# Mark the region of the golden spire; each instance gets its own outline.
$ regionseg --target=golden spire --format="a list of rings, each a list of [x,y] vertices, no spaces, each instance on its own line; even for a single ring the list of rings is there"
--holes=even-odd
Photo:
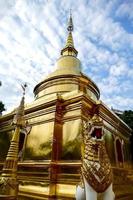
[[[72,34],[73,33],[69,32],[68,36],[65,47],[74,47],[74,44]]]
[[[76,57],[78,53],[76,49],[74,48],[74,44],[73,39],[72,32],[74,29],[72,17],[71,10],[70,12],[70,17],[69,18],[67,30],[68,30],[68,35],[65,47],[61,50],[61,55],[64,55],[62,56],[67,55],[75,56]]]
[[[24,85],[22,85],[23,92],[23,96],[21,100],[20,104],[16,112],[16,115],[14,116],[13,123],[15,125],[15,129],[13,135],[8,152],[6,158],[2,171],[2,174],[0,180],[0,198],[5,196],[5,194],[8,198],[13,197],[13,199],[17,199],[18,189],[17,172],[17,168],[19,145],[20,130],[25,126],[24,111],[24,99],[26,84]]]

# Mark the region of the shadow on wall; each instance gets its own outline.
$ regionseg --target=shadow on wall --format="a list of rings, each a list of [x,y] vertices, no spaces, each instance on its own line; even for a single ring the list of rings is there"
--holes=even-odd
[[[38,150],[37,148],[37,152],[34,148],[35,147],[26,147],[24,155],[24,160],[49,160],[51,157],[51,146],[49,142],[44,142],[46,143],[41,144],[39,148]]]
[[[81,147],[80,149],[81,145],[81,143],[79,140],[78,142],[76,138],[75,140],[69,141],[67,142],[63,148],[62,159],[65,160],[80,160],[81,158]]]
[[[13,133],[9,132],[2,132],[4,133],[0,133],[0,161],[4,161],[6,157],[10,144],[10,142],[11,134]]]

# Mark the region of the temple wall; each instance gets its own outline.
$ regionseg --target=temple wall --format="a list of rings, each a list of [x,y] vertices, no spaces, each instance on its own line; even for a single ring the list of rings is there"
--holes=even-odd
[[[39,124],[32,127],[31,133],[28,135],[26,144],[25,153],[24,159],[35,160],[44,160],[48,159],[48,161],[51,157],[52,135],[54,127],[54,122],[50,122],[50,123]]]
[[[114,145],[114,141],[112,133],[105,129],[105,133],[104,138],[105,139],[106,149],[111,162],[114,166],[115,163],[115,156]]]
[[[60,128],[60,133],[62,138],[61,145],[62,150],[60,159],[65,160],[80,160],[81,156],[80,148],[81,146],[81,120],[84,116],[86,120],[90,117],[94,106],[94,102],[89,98],[83,99],[83,93],[70,93],[69,92],[70,96],[64,95],[64,101],[62,104],[63,107],[61,109],[62,114],[57,113],[61,111],[56,111],[56,103],[57,99],[52,99],[52,100],[47,107],[42,104],[42,108],[38,109],[35,111],[29,111],[26,115],[26,119],[31,127],[31,132],[26,136],[23,151],[23,160],[47,160],[51,159],[51,154],[53,142],[55,142],[53,137],[55,131],[57,136]],[[130,162],[129,143],[129,137],[130,136],[126,137],[126,133],[124,129],[112,119],[110,115],[106,116],[104,109],[101,114],[101,118],[104,120],[105,132],[105,136],[104,136],[106,144],[108,154],[112,164],[117,166],[118,162],[118,154],[116,146],[116,140],[119,139],[121,144],[122,150],[123,162],[127,163]],[[9,126],[11,119],[2,122],[1,124],[2,129],[0,131],[0,144],[2,150],[0,152],[0,159],[4,160],[9,144],[10,139],[7,133],[11,131],[6,131]],[[6,126],[3,125],[6,124]]]
[[[64,95],[63,101],[57,101],[60,99],[53,99],[47,103],[42,104],[41,106],[37,105],[34,107],[34,111],[32,107],[27,111],[26,109],[25,115],[26,119],[31,127],[30,133],[26,136],[25,143],[23,160],[19,164],[18,168],[19,190],[19,194],[22,198],[25,197],[35,199],[48,199],[49,195],[55,190],[57,195],[57,199],[73,199],[76,191],[76,186],[80,179],[81,155],[81,144],[82,140],[81,136],[82,130],[82,120],[88,120],[93,114],[95,110],[96,106],[94,101],[90,98],[85,96],[81,93],[70,93],[69,96]],[[99,116],[104,120],[105,139],[107,151],[112,164],[112,166],[116,166],[124,170],[128,169],[128,165],[125,164],[130,161],[129,150],[129,143],[128,138],[125,137],[126,133],[115,121],[110,115],[106,117],[106,115],[103,111],[103,115]],[[124,154],[124,165],[117,165],[115,142],[119,138],[121,143],[123,140],[125,145],[123,150]],[[121,178],[119,172],[118,174],[116,169],[114,172],[115,187],[119,184],[119,177],[121,183],[123,178],[127,176],[123,175]],[[62,150],[57,153],[62,155],[60,157],[54,154],[52,158],[52,154],[58,150],[58,146]],[[59,144],[58,137],[60,135],[62,145]],[[6,135],[1,141],[5,146],[5,139]],[[1,130],[0,139],[3,134],[7,133]],[[6,124],[8,125],[8,119]],[[2,163],[1,166],[2,169]]]
[[[24,160],[50,160],[52,155],[51,156],[52,147],[54,151],[55,151],[56,145],[52,146],[54,142],[55,143],[59,141],[55,141],[56,140],[58,139],[58,135],[61,134],[62,141],[60,141],[62,143],[61,147],[62,149],[60,153],[61,154],[60,159],[63,160],[80,160],[81,156],[80,149],[81,142],[80,138],[81,128],[81,111],[80,102],[71,105],[71,103],[69,104],[65,107],[65,111],[62,110],[64,113],[61,118],[60,118],[56,112],[56,108],[54,106],[48,107],[42,111],[40,111],[39,117],[37,113],[38,112],[32,113],[27,115],[28,122],[33,125],[30,134],[27,136],[25,149],[24,154]],[[57,111],[58,113],[58,109],[57,107]]]
[[[65,160],[80,160],[81,158],[81,152],[80,148],[81,144],[80,136],[81,130],[81,119],[76,119],[78,120],[73,120],[65,122],[63,126],[63,152],[62,159]]]

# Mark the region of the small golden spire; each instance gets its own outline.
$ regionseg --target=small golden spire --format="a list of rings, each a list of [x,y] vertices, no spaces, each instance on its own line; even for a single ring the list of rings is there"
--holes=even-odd
[[[62,56],[67,55],[75,56],[76,57],[78,53],[74,46],[74,42],[73,39],[72,32],[74,29],[72,17],[71,10],[70,11],[70,15],[67,28],[68,32],[68,35],[65,47],[61,50],[61,55],[64,55]]]
[[[27,86],[25,83],[24,85],[22,85],[23,92],[23,96],[21,100],[20,104],[17,110],[13,120],[13,124],[15,125],[15,129],[13,135],[8,152],[6,158],[2,171],[2,174],[0,178],[0,199],[4,197],[6,195],[10,200],[10,197],[13,197],[13,199],[17,199],[18,191],[17,171],[18,155],[19,147],[19,143],[20,133],[21,129],[25,127],[24,110],[24,100],[25,90]]]
[[[24,101],[25,97],[24,99],[25,93],[25,92],[27,85],[25,84],[23,85],[21,85],[23,91],[23,95],[19,106],[16,112],[16,116],[15,114],[13,121],[13,124],[17,126],[24,127],[25,123],[24,114]]]

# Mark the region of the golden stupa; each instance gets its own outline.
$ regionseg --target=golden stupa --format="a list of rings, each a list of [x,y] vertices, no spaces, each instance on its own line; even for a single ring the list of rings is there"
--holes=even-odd
[[[56,70],[34,87],[35,100],[31,103],[25,106],[25,119],[27,122],[27,127],[22,129],[21,128],[19,142],[19,159],[17,171],[17,177],[19,184],[19,188],[18,195],[20,200],[32,200],[50,199],[67,200],[75,199],[76,186],[79,181],[80,176],[81,156],[81,145],[82,141],[81,137],[82,129],[82,120],[86,120],[95,114],[96,114],[103,120],[105,133],[104,137],[108,154],[111,161],[114,177],[114,188],[116,195],[116,199],[127,200],[133,200],[133,172],[131,162],[131,157],[129,149],[129,141],[131,133],[131,129],[112,111],[100,100],[100,92],[97,86],[92,80],[82,73],[81,65],[80,61],[77,57],[78,52],[75,48],[72,34],[73,30],[73,25],[72,16],[70,15],[68,26],[68,35],[65,47],[61,51],[61,56],[56,63]],[[0,160],[1,174],[2,172],[3,164],[5,160],[14,128],[12,122],[15,112],[10,113],[0,117]]]

